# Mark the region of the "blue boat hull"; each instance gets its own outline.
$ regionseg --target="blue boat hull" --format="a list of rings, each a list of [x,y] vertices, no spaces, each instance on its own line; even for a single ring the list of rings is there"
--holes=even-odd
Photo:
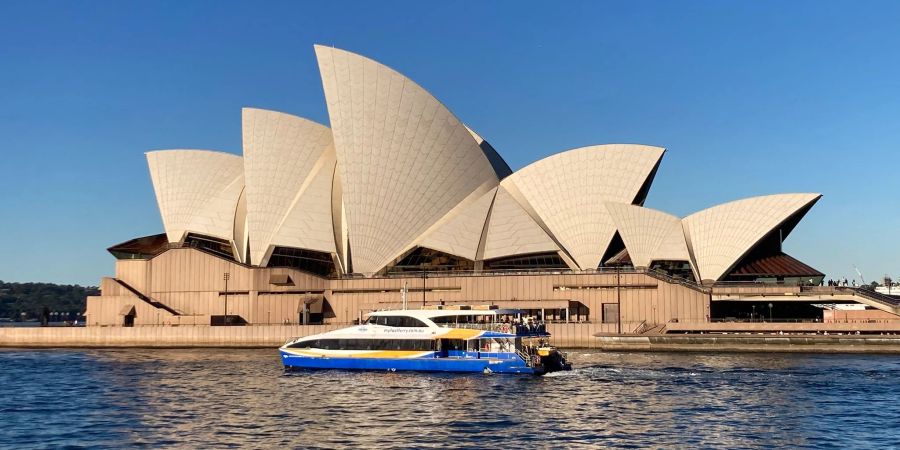
[[[438,358],[431,357],[421,358],[345,358],[301,356],[281,351],[281,356],[284,367],[288,369],[329,369],[352,370],[405,371],[433,372],[476,373],[496,373],[539,374],[532,368],[527,366],[525,362],[519,358],[514,359]]]

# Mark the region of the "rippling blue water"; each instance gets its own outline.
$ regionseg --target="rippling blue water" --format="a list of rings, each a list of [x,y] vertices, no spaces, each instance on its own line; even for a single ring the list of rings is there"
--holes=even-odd
[[[341,372],[283,373],[276,350],[128,350],[0,350],[0,446],[5,447],[223,447],[476,447],[481,448],[542,447],[891,447],[900,444],[900,357],[885,356],[607,353],[578,350],[570,352],[577,370],[544,377],[487,375],[434,375],[399,373],[349,373]]]

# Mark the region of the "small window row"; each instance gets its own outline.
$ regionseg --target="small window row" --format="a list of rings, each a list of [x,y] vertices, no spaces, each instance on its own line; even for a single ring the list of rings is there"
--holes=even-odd
[[[415,318],[406,316],[370,316],[366,322],[368,324],[379,325],[393,327],[428,327],[425,323]]]
[[[418,351],[430,351],[434,350],[434,341],[429,339],[428,340],[418,339],[319,339],[295,343],[289,347],[294,348],[311,348],[329,350],[395,350]]]

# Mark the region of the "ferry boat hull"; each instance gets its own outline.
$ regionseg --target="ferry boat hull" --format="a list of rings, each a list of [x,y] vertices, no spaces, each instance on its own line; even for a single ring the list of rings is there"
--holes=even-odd
[[[379,371],[400,371],[465,373],[544,374],[543,370],[530,367],[520,358],[512,359],[504,359],[484,358],[480,359],[464,358],[439,358],[432,356],[414,358],[394,357],[382,357],[376,358],[352,357],[304,356],[290,353],[286,350],[281,350],[282,363],[286,369],[302,370],[317,369]]]

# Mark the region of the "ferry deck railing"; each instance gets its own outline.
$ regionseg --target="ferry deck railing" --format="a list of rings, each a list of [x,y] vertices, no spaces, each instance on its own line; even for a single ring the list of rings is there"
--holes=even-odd
[[[441,323],[436,325],[443,328],[452,328],[469,329],[489,331],[512,334],[523,337],[540,336],[544,336],[548,335],[544,324],[530,325],[515,324],[509,323],[496,322],[492,323]]]

